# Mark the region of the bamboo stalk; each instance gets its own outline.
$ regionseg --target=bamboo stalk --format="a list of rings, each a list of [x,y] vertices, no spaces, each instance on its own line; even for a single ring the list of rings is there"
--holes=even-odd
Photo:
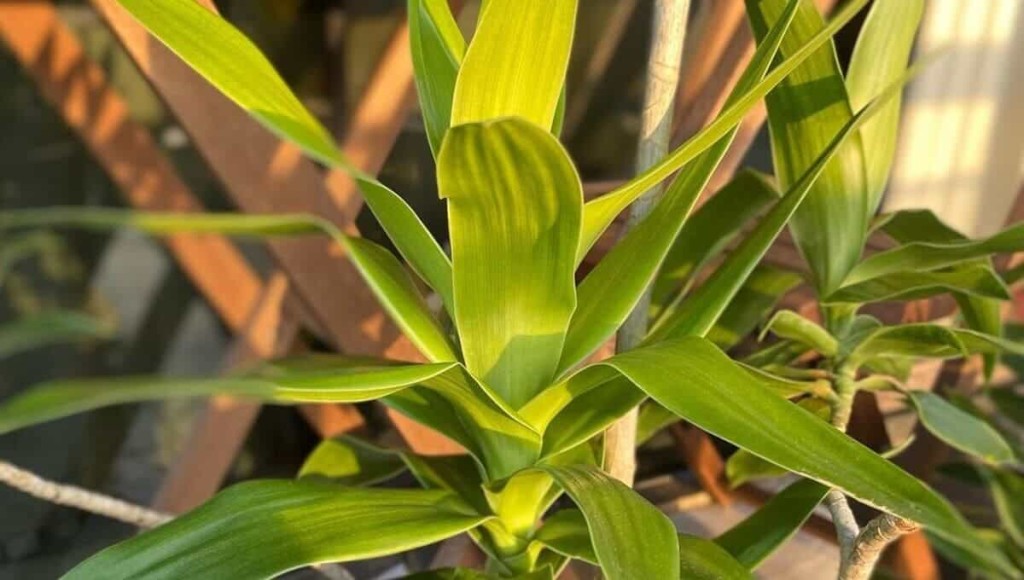
[[[637,155],[637,172],[644,171],[667,154],[671,134],[674,100],[677,89],[690,2],[686,0],[656,0],[652,25],[652,40],[648,63],[640,142]],[[635,454],[638,410],[634,408],[606,431],[605,447],[607,469],[612,476],[629,485],[633,483],[636,469]],[[650,303],[650,291],[648,288],[617,335],[617,350],[621,352],[636,347],[647,333],[647,313]],[[656,204],[661,192],[660,185],[637,199],[630,208],[625,233],[646,218]]]

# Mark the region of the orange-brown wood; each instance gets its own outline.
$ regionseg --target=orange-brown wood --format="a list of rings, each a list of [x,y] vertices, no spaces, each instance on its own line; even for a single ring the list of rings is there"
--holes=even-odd
[[[294,147],[281,142],[219,93],[146,32],[113,0],[92,0],[130,54],[192,138],[194,144],[240,209],[253,213],[278,212],[316,213],[352,233],[355,216],[362,203],[345,177],[334,175],[327,177]],[[330,341],[346,353],[380,355],[401,360],[422,360],[421,356],[389,320],[340,248],[323,240],[303,239],[271,243],[270,249]],[[411,105],[411,69],[407,28],[402,24],[381,60],[384,67],[375,77],[352,125],[342,148],[365,169],[376,169],[382,164]],[[399,413],[388,412],[412,449],[425,453],[451,453],[460,450],[457,445],[433,431],[414,424]],[[391,104],[378,106],[380,98]]]
[[[887,549],[886,563],[897,577],[906,580],[939,580],[941,577],[938,560],[928,541],[924,532],[919,531],[902,537]]]
[[[685,460],[694,476],[703,490],[710,494],[715,501],[724,505],[729,505],[732,500],[730,493],[724,481],[724,462],[709,435],[695,426],[681,422],[670,425],[670,431],[682,456]]]
[[[0,3],[0,36],[25,68],[45,98],[49,100],[115,182],[131,206],[146,210],[188,212],[203,210],[144,126],[130,119],[125,102],[108,84],[101,68],[86,57],[76,35],[62,23],[51,2]],[[280,305],[288,294],[285,277],[274,275],[266,287],[230,241],[215,235],[183,236],[167,238],[168,247],[185,272],[229,328],[239,333],[229,359],[240,363],[274,355],[280,346],[294,343],[298,327],[294,320],[280,314]],[[159,508],[177,512],[197,505],[214,493],[256,415],[260,405],[221,397],[213,400],[198,423],[184,454],[167,479],[158,499]],[[305,412],[315,427],[327,436],[363,425],[362,417],[353,406],[316,406]]]
[[[50,2],[42,1],[0,2],[0,37],[21,64],[43,96],[59,113],[134,208],[156,211],[194,212],[202,209],[145,127],[133,121],[123,100],[108,86],[103,70],[86,57],[76,36],[61,20]],[[167,237],[167,246],[186,274],[222,319],[232,328],[241,328],[261,293],[261,281],[234,246],[221,236],[182,236]]]

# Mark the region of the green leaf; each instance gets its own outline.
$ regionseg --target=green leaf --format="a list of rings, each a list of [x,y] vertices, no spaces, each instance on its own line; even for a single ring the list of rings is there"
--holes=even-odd
[[[586,277],[578,288],[578,307],[571,320],[559,372],[567,370],[586,358],[620,327],[646,291],[687,219],[689,214],[732,142],[737,129],[733,129],[681,171],[646,218],[629,232],[599,263]],[[764,76],[771,63],[788,23],[785,19],[753,57],[751,66],[746,69],[726,103],[727,106]],[[795,10],[795,3],[791,2],[790,18]]]
[[[850,353],[849,358],[853,364],[878,357],[886,358],[924,357],[945,358],[963,357],[970,354],[954,330],[940,325],[921,323],[878,328],[870,334]]]
[[[1024,477],[1011,471],[981,467],[979,469],[988,486],[1003,528],[1019,547],[1024,547]]]
[[[640,406],[639,413],[637,431],[637,447],[641,446],[652,438],[662,430],[670,425],[679,421],[679,419],[677,415],[656,402],[650,401]]]
[[[754,570],[773,552],[798,532],[828,492],[828,488],[810,480],[801,480],[776,494],[756,511],[714,540],[735,558],[738,562],[747,568]]]
[[[454,309],[452,263],[438,243],[406,201],[378,181],[362,179],[358,181],[367,204],[391,241],[412,270],[425,282],[438,293],[446,309],[450,314]],[[353,256],[354,261],[359,264],[359,256]]]
[[[551,134],[518,118],[452,127],[439,157],[438,179],[441,195],[447,199],[455,277],[455,319],[468,369],[499,393],[515,409],[553,380],[576,299],[574,273],[582,206],[582,185],[567,153]],[[487,16],[504,4],[496,3],[489,6]]]
[[[450,491],[473,507],[480,513],[484,513],[489,509],[482,486],[483,480],[477,465],[469,455],[426,456],[409,453],[401,453],[402,458],[418,482],[427,489],[440,489]]]
[[[482,11],[477,29],[467,51],[456,83],[451,126],[513,116],[521,117],[539,127],[550,128],[555,118],[568,64],[572,43],[577,6],[576,0],[489,0],[486,9]]]
[[[714,541],[747,568],[753,570],[800,529],[828,492],[829,488],[811,480],[803,479],[790,485],[774,496],[758,510],[717,538]]]
[[[15,236],[4,236],[4,242],[0,249],[0,286],[2,286],[11,270],[20,262],[34,256],[39,256],[44,270],[48,275],[55,275],[66,274],[67,268],[63,263],[62,257],[64,246],[62,239],[51,231],[42,230],[29,232]]]
[[[796,241],[809,266],[820,294],[825,295],[838,287],[843,278],[856,264],[862,251],[870,214],[861,137],[859,133],[850,136],[812,185],[805,201],[796,211],[790,224]],[[766,99],[775,171],[782,189],[791,189],[853,116],[844,81],[833,47],[830,42],[819,49],[771,92]],[[803,0],[800,10],[781,48],[781,55],[789,56],[827,25],[811,0]],[[757,39],[762,39],[771,25],[777,20],[785,4],[784,0],[746,0],[748,16]]]
[[[999,411],[1013,421],[1020,424],[1024,425],[1024,396],[1017,393],[1013,387],[990,387],[986,389],[986,393]]]
[[[231,24],[193,0],[117,0],[121,5],[149,31],[221,92],[270,130],[279,136],[295,143],[316,159],[331,166],[340,166],[358,174],[342,157],[330,135],[299,101],[259,49]]]
[[[731,349],[752,333],[765,319],[784,297],[789,292],[799,285],[804,280],[798,274],[763,264],[754,269],[744,284],[708,333],[707,338],[724,350]]]
[[[902,244],[917,242],[935,242],[940,243],[965,241],[967,238],[941,221],[930,210],[907,210],[884,216],[880,220],[882,230]],[[965,322],[969,328],[992,335],[999,336],[1003,334],[1001,309],[1001,301],[957,292],[953,292]],[[973,268],[987,268],[994,273],[990,259],[983,258],[976,261],[964,262],[951,267],[949,271],[956,272]],[[985,374],[990,377],[998,361],[998,356],[994,354],[985,354]]]
[[[739,580],[752,578],[752,574],[726,551],[714,542],[695,536],[680,534],[678,538],[680,559],[680,578],[699,580]]]
[[[542,526],[537,532],[535,540],[550,549],[565,556],[586,561],[595,565],[599,564],[590,536],[590,531],[584,516],[578,509],[563,509],[546,518]]]
[[[861,343],[854,348],[848,357],[856,363],[883,358],[925,357],[940,358],[956,358],[978,353],[991,354],[1002,352],[1024,353],[1024,345],[994,336],[965,329],[949,328],[935,324],[922,323],[879,328],[870,333]]]
[[[838,489],[864,503],[917,522],[952,542],[1014,573],[1002,555],[977,538],[975,532],[947,502],[924,484],[825,422],[772,393],[705,339],[689,337],[626,352],[600,363],[616,369],[655,400],[702,429],[800,475]]]
[[[340,435],[322,441],[305,460],[298,474],[298,478],[308,478],[325,479],[341,485],[354,486],[368,486],[383,482],[393,478],[405,470],[406,466],[399,454],[368,444],[357,438],[346,435]]]
[[[935,436],[952,447],[990,463],[997,464],[1013,462],[1015,458],[1013,450],[1000,434],[987,423],[953,405],[934,393],[913,390],[905,393],[916,409],[923,426]]]
[[[731,487],[736,488],[748,482],[788,475],[788,470],[762,458],[744,449],[739,449],[729,457],[726,463],[726,475]],[[828,404],[818,399],[804,399],[799,402],[798,406],[808,411],[823,421],[828,422],[831,415],[831,410]]]
[[[768,177],[750,169],[743,169],[728,183],[697,209],[693,216],[684,226],[664,261],[652,288],[652,301],[658,308],[667,307],[673,296],[685,295],[695,281],[695,274],[713,258],[723,252],[730,242],[738,236],[744,226],[781,195],[769,181]]]
[[[888,84],[902,75],[907,65],[924,9],[924,0],[879,0],[874,2],[862,27],[850,61],[846,84],[851,105],[856,109],[864,106]],[[901,98],[888,102],[881,114],[861,129],[867,187],[869,195],[867,210],[872,213],[876,210],[886,186],[896,150],[901,104]]]
[[[899,82],[891,86],[870,105],[857,113],[834,137],[830,144],[800,178],[771,209],[739,246],[713,274],[710,278],[682,302],[679,308],[657,321],[648,337],[648,343],[668,338],[691,335],[703,336],[710,330],[796,210],[804,200],[822,172],[849,137],[855,134],[861,125],[872,117],[886,101],[894,96],[902,85],[910,80],[920,69],[915,67]]]
[[[295,144],[315,159],[349,173],[360,186],[371,209],[401,253],[417,273],[441,295],[446,305],[450,305],[450,265],[437,243],[402,198],[370,176],[352,166],[343,156],[327,131],[305,108],[254,44],[224,19],[191,0],[118,0],[143,26],[226,96],[275,134]],[[371,258],[356,255],[360,250],[346,247],[361,270]],[[376,253],[364,249],[363,254]],[[352,242],[357,246],[364,242]]]
[[[605,430],[610,424],[643,401],[647,397],[631,383],[618,376],[609,381],[584,392],[575,397],[557,413],[544,430],[543,457],[553,455],[583,443]]]
[[[344,248],[382,305],[406,336],[432,361],[453,361],[456,357],[445,332],[430,312],[418,290],[398,260],[387,250],[365,239],[346,236],[331,223],[314,216],[294,214],[268,215],[254,215],[223,213],[187,214],[137,212],[102,208],[54,207],[0,212],[0,230],[37,227],[67,226],[106,231],[126,226],[155,235],[167,235],[179,233],[212,233],[243,237],[272,237],[326,234]]]
[[[477,382],[457,363],[413,365],[366,366],[361,359],[350,368],[340,368],[344,358],[338,356],[339,368],[288,372],[275,367],[263,375],[208,379],[165,379],[154,377],[57,381],[38,386],[8,400],[0,409],[0,433],[100,407],[131,402],[224,394],[281,403],[311,403],[358,402],[385,398],[384,402],[424,424],[440,431],[463,445],[498,479],[534,463],[539,452],[541,438],[485,386]]]
[[[749,91],[735,99],[735,103],[726,109],[706,127],[669,154],[662,160],[617,189],[586,204],[580,248],[577,256],[579,262],[616,217],[637,198],[713,145],[741,122],[744,116],[767,94],[819,48],[829,42],[832,36],[854,17],[866,4],[868,0],[850,0],[829,22],[826,26],[783,60],[777,63],[768,74]]]
[[[799,342],[828,357],[834,357],[839,351],[839,341],[821,326],[793,311],[784,310],[776,313],[765,326],[761,335],[762,339],[769,331],[782,338]]]
[[[409,0],[407,10],[414,71],[420,106],[430,146],[436,158],[452,118],[452,105],[458,72],[466,50],[466,42],[451,11],[447,0]]]
[[[731,488],[737,488],[749,482],[775,478],[787,475],[789,471],[744,450],[740,449],[731,455],[726,462],[725,472]]]
[[[509,577],[504,576],[500,577],[469,568],[449,568],[418,573],[403,577],[403,580],[495,580],[499,578],[510,578],[514,580],[553,580],[554,576],[550,567],[543,567],[530,572]]]
[[[447,491],[356,489],[316,482],[284,481],[255,481],[234,486],[201,507],[162,526],[104,550],[73,569],[66,577],[71,579],[100,577],[170,579],[201,577],[231,579],[267,578],[310,564],[356,560],[396,553],[433,543],[472,528],[486,521],[488,516],[476,514]]]
[[[831,303],[866,303],[895,300],[915,300],[949,292],[959,295],[1006,300],[1010,298],[1009,290],[1001,278],[986,264],[972,264],[949,271],[931,272],[908,271],[898,272],[878,277],[856,284],[844,285],[826,299]]]
[[[78,312],[77,311],[50,311],[28,316],[0,326],[0,359],[44,346],[88,340],[112,338],[115,329],[109,322]]]
[[[961,262],[988,257],[996,253],[1014,252],[1024,250],[1024,225],[1018,225],[1002,231],[988,238],[945,243],[923,242],[909,243],[871,256],[856,266],[842,283],[846,286],[911,269],[918,271],[932,270],[957,264]]]
[[[675,580],[679,578],[679,552],[674,525],[667,517],[631,489],[594,467],[582,466],[553,467],[547,466],[542,468],[554,478],[573,500],[583,514],[589,529],[595,554],[605,576],[611,580],[643,578],[653,580]]]

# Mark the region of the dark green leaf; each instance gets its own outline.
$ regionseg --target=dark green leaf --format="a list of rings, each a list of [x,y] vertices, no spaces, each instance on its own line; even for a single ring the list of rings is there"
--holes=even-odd
[[[857,284],[845,285],[828,297],[827,302],[867,303],[890,300],[915,300],[949,292],[953,292],[959,295],[1006,300],[1010,298],[1009,291],[1002,279],[987,265],[976,264],[945,272],[924,272],[908,271],[895,273],[871,279]]]
[[[805,44],[779,63],[752,89],[739,98],[706,127],[668,155],[661,161],[616,190],[587,203],[578,258],[582,258],[616,217],[637,198],[713,145],[739,123],[750,109],[819,48],[829,41],[833,35],[854,17],[866,4],[868,0],[851,0],[836,14],[822,30],[807,40]]]
[[[1018,225],[1002,231],[990,237],[978,240],[942,243],[928,242],[909,243],[871,256],[856,266],[843,281],[843,285],[851,285],[910,269],[921,271],[937,269],[976,259],[988,257],[994,253],[1014,252],[1024,250],[1024,225]]]
[[[666,257],[655,281],[652,291],[652,302],[659,308],[667,306],[673,295],[686,293],[693,284],[695,274],[714,257],[722,252],[748,222],[779,198],[780,194],[765,175],[749,169],[743,169],[727,184],[718,191],[694,213],[693,218],[687,221]]]
[[[73,311],[50,311],[18,319],[0,326],[0,359],[32,349],[55,344],[79,342],[87,340],[104,339],[112,337],[115,330],[109,321],[104,321],[88,315]]]
[[[748,568],[754,570],[765,559],[799,530],[828,492],[828,488],[812,480],[804,479],[790,485],[777,494],[757,511],[717,538],[715,542]]]
[[[689,337],[623,353],[601,363],[618,370],[655,400],[702,429],[800,475],[838,489],[860,501],[919,523],[966,549],[1012,572],[1002,555],[977,538],[976,533],[946,501],[924,484],[825,422],[772,393],[705,339]]]
[[[840,147],[810,188],[805,201],[796,210],[790,223],[796,241],[809,266],[820,294],[827,295],[838,286],[860,258],[871,213],[866,178],[861,134],[857,131]],[[775,171],[782,190],[791,189],[854,116],[833,44],[827,43],[806,60],[766,97]],[[782,56],[789,56],[825,27],[824,20],[811,0],[804,0],[781,49]],[[748,16],[757,39],[762,39],[770,27],[779,17],[785,5],[784,0],[746,0]]]
[[[586,358],[619,328],[647,290],[704,188],[729,148],[736,133],[733,129],[683,169],[673,181],[647,217],[633,228],[599,263],[586,277],[578,288],[578,306],[572,317],[559,370],[565,372]],[[727,101],[727,107],[765,75],[773,59],[796,7],[795,2],[791,2],[792,8],[758,50]]]
[[[431,150],[437,156],[452,117],[452,104],[457,76],[466,48],[466,43],[446,0],[409,0],[407,12],[415,78],[423,118]]]
[[[680,559],[680,578],[699,580],[740,580],[753,578],[751,573],[725,550],[714,542],[694,536],[680,534],[678,538]]]

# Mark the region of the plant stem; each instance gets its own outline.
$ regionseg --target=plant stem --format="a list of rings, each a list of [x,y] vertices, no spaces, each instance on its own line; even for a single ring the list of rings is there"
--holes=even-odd
[[[840,550],[841,562],[846,562],[852,553],[856,541],[860,532],[859,526],[846,497],[842,492],[832,489],[826,497],[825,504],[831,515],[836,531]],[[856,390],[853,371],[841,368],[837,370],[835,385],[836,396],[832,401],[832,425],[841,431],[845,432],[849,422]]]
[[[861,531],[845,495],[837,490],[831,490],[826,497],[825,504],[832,516],[840,549],[840,563],[839,580],[868,580],[886,546],[900,536],[920,529],[916,523],[888,513],[884,513],[874,518]],[[845,433],[851,416],[853,403],[858,387],[853,370],[839,367],[835,384],[836,397],[833,402],[832,424]]]
[[[172,515],[155,511],[114,498],[86,490],[75,486],[59,484],[44,479],[28,471],[4,461],[0,461],[0,482],[22,492],[55,504],[72,507],[144,528],[152,528],[172,520]]]
[[[652,27],[652,39],[647,68],[641,132],[636,164],[638,173],[648,169],[667,154],[673,119],[674,99],[679,82],[679,74],[690,4],[690,0],[655,0]],[[638,410],[633,409],[607,430],[605,441],[605,465],[610,475],[631,486],[635,475],[635,453]],[[617,334],[617,352],[623,352],[633,348],[641,342],[647,333],[650,288],[648,288]],[[624,234],[647,217],[658,200],[662,188],[658,186],[644,194],[631,205]]]
[[[859,535],[850,554],[842,559],[839,576],[839,580],[868,580],[886,546],[893,541],[904,535],[919,530],[918,525],[903,518],[889,514],[883,514],[871,520]]]

